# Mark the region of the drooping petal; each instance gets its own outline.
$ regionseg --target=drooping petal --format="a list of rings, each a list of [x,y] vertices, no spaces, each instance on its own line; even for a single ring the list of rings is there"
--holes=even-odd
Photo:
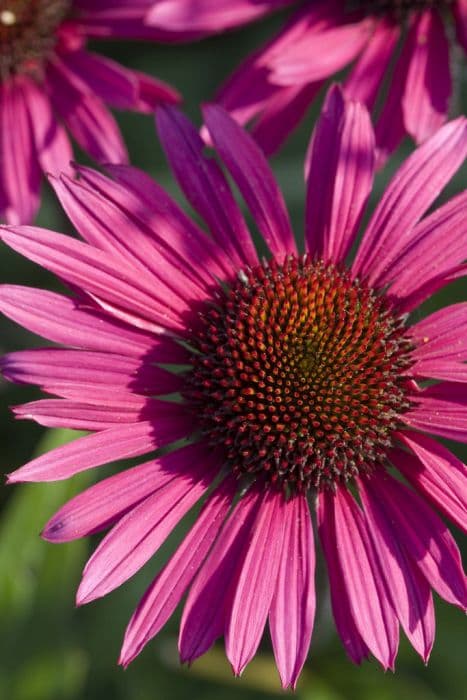
[[[191,465],[191,461],[197,459],[200,449],[198,445],[189,445],[181,449],[145,463],[113,475],[91,486],[67,502],[45,525],[42,536],[49,541],[62,542],[74,540],[109,527],[146,498],[183,475]]]
[[[362,102],[371,110],[374,106],[382,82],[400,35],[400,29],[397,24],[383,17],[376,25],[372,35],[346,80],[344,84],[345,95],[354,101]]]
[[[338,557],[348,597],[353,619],[364,642],[385,669],[393,668],[398,646],[398,624],[385,587],[383,575],[375,555],[362,514],[354,499],[345,487],[341,487],[333,494],[326,494],[328,506],[334,509],[336,536],[334,555]]]
[[[294,0],[235,0],[218,0],[214,3],[210,0],[198,0],[194,6],[192,0],[158,0],[148,12],[146,22],[150,25],[163,30],[174,33],[178,36],[182,35],[183,39],[193,38],[215,32],[226,30],[254,20],[285,5],[289,4]]]
[[[425,435],[419,433],[406,431],[398,434],[399,439],[414,453],[415,457],[400,450],[392,450],[390,456],[392,462],[412,485],[426,498],[450,518],[462,530],[467,531],[467,468],[464,463],[445,447],[436,441]]]
[[[407,75],[402,105],[406,129],[419,144],[436,131],[443,123],[447,114],[451,87],[449,51],[449,45],[444,29],[444,24],[439,12],[434,9],[428,9],[418,15],[407,41],[414,43]]]
[[[228,182],[215,161],[203,154],[205,146],[198,133],[189,120],[178,110],[166,107],[158,110],[156,114],[156,122],[161,142],[176,178],[187,199],[208,225],[211,232],[239,268],[248,265],[253,267],[259,263],[254,245],[240,210],[230,190]]]
[[[354,274],[367,278],[370,285],[378,285],[387,264],[388,254],[392,259],[410,239],[414,226],[463,162],[467,154],[467,119],[462,117],[440,128],[437,133],[416,150],[404,163],[393,178],[375,211],[369,223],[352,267]]]
[[[377,284],[383,286],[390,284],[389,294],[404,302],[433,280],[448,275],[457,269],[467,256],[467,226],[465,214],[465,208],[467,204],[467,192],[463,192],[450,200],[416,225],[410,232],[393,242],[393,248],[385,253],[386,260],[377,280]]]
[[[184,515],[203,495],[209,487],[219,467],[219,455],[215,453],[206,454],[206,447],[194,445],[184,449],[190,453],[189,469],[185,460],[185,469],[181,471],[161,489],[150,495],[124,515],[101,542],[86,564],[77,594],[77,604],[84,604],[103,596],[122,584],[142,567],[157,550]]]
[[[13,224],[30,223],[33,219],[39,206],[39,193],[41,174],[33,140],[33,132],[30,121],[28,106],[29,81],[18,78],[4,81],[0,84],[0,215],[5,218],[7,222]]]
[[[366,203],[372,187],[374,166],[374,136],[369,115],[363,106],[346,100],[336,85],[330,90],[312,138],[310,165],[307,188],[306,234],[308,251],[320,258],[337,263],[343,261],[355,238]]]
[[[219,105],[208,105],[204,111],[205,120],[216,149],[225,163],[251,211],[260,231],[272,254],[283,260],[284,255],[296,253],[296,247],[285,203],[264,156],[260,149],[254,142],[232,119]]]
[[[295,687],[297,681],[308,653],[313,626],[315,610],[315,592],[314,583],[315,553],[313,532],[308,504],[305,496],[299,495],[287,501],[285,508],[284,523],[285,531],[276,586],[269,615],[269,624],[274,652],[283,687]]]
[[[90,92],[67,65],[55,55],[54,60],[47,63],[47,82],[53,105],[78,143],[91,157],[100,162],[126,163],[128,159],[126,148],[115,120],[100,98]]]
[[[181,209],[154,180],[141,170],[131,167],[112,165],[106,168],[114,179],[140,200],[132,210],[142,222],[152,232],[162,257],[170,257],[175,267],[181,266],[185,273],[207,289],[211,288],[213,275],[221,279],[230,278],[233,273],[232,263],[221,248],[192,222]]]
[[[140,653],[143,648],[160,630],[174,611],[180,600],[208,553],[221,528],[235,494],[236,484],[234,479],[228,478],[212,493],[197,518],[195,523],[167,564],[151,584],[142,598],[127,627],[119,661],[125,668]]]
[[[170,312],[163,300],[155,295],[146,277],[139,275],[136,269],[128,265],[123,270],[119,264],[119,258],[108,251],[102,251],[65,235],[34,227],[23,226],[4,228],[0,233],[2,240],[20,253],[54,273],[61,278],[91,294],[105,308],[111,307],[116,316],[126,320],[131,320],[136,326],[159,333],[163,329],[171,328],[180,332],[186,331],[186,324],[175,317],[175,308]]]
[[[230,515],[206,560],[194,581],[187,598],[180,625],[179,647],[181,662],[192,662],[210,648],[216,639],[224,633],[225,622],[237,576],[242,560],[242,553],[251,536],[251,529],[261,501],[261,493],[252,487],[239,502]]]
[[[70,170],[70,163],[73,157],[72,147],[65,129],[54,114],[50,100],[41,87],[31,80],[27,83],[26,102],[29,113],[29,118],[33,136],[37,158],[43,172],[48,173],[66,172]]]
[[[467,605],[467,593],[466,582],[461,563],[460,553],[452,536],[445,524],[427,504],[424,500],[401,483],[388,475],[375,471],[366,486],[372,491],[374,502],[378,502],[386,513],[395,537],[402,542],[409,555],[432,587],[444,599],[465,609]]]
[[[333,501],[330,494],[325,491],[318,493],[317,504],[317,512],[318,530],[327,568],[330,587],[332,610],[337,629],[349,657],[355,664],[359,664],[369,655],[369,650],[358,630],[353,615],[346,587],[342,568],[336,552],[337,540],[335,515]]]
[[[430,588],[426,580],[412,563],[404,547],[403,542],[394,536],[390,521],[374,499],[371,491],[366,488],[366,479],[362,478],[359,482],[359,491],[362,501],[364,513],[368,523],[368,531],[372,539],[381,567],[384,572],[385,580],[394,609],[410,642],[426,663],[429,657],[434,641],[435,623],[433,602]]]
[[[143,363],[135,359],[109,353],[100,353],[56,348],[44,349],[37,349],[22,351],[7,354],[0,358],[0,369],[7,379],[16,383],[37,384],[45,391],[59,395],[64,391],[83,388],[83,400],[85,400],[85,387],[89,385],[100,386],[103,393],[115,390],[132,394],[153,395],[163,395],[178,391],[183,383],[181,377],[148,363]]]
[[[79,301],[49,291],[13,285],[1,285],[0,290],[0,310],[7,316],[31,331],[51,341],[77,348],[100,352],[107,352],[134,357],[144,357],[148,361],[172,363],[186,363],[189,355],[183,347],[168,338],[156,339],[154,335],[124,324],[95,308],[81,306]]]
[[[226,653],[235,674],[240,675],[257,650],[261,639],[275,589],[283,549],[284,531],[287,515],[283,493],[271,491],[262,500],[245,552],[244,558],[240,567],[226,626],[225,635]]]
[[[153,402],[150,398],[141,406],[96,406],[82,402],[65,399],[43,399],[12,407],[12,411],[17,419],[33,420],[44,427],[97,431],[130,423],[138,423],[148,412]]]
[[[416,404],[402,417],[405,423],[420,430],[436,434],[446,438],[463,442],[467,442],[467,394],[464,383],[444,382],[429,387],[418,393],[413,398]]]
[[[467,303],[459,303],[440,310],[421,320],[410,329],[410,334],[417,346],[412,350],[411,356],[416,361],[410,368],[410,375],[436,378],[456,382],[467,381]]]
[[[8,476],[9,483],[28,481],[54,481],[68,478],[73,475],[106,463],[126,458],[143,455],[186,435],[188,424],[181,414],[160,415],[157,421],[142,421],[138,423],[115,427],[79,438],[70,443],[56,448],[34,459]]]

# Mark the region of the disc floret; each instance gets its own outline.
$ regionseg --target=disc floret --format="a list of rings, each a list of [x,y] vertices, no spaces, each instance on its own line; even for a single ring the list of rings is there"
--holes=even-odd
[[[410,344],[404,333],[404,320],[397,316],[384,297],[332,264],[290,257],[281,266],[274,260],[242,273],[231,288],[222,291],[216,304],[209,306],[201,316],[202,328],[191,341],[196,352],[184,395],[193,408],[200,428],[212,445],[225,446],[227,465],[238,475],[262,476],[269,482],[294,491],[331,486],[337,481],[346,481],[384,459],[400,414],[408,409],[402,372],[410,363]]]

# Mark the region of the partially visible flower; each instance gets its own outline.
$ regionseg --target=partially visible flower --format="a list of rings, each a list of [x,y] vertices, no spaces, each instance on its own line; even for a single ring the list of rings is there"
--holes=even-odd
[[[411,315],[424,299],[467,271],[467,191],[423,217],[467,154],[467,120],[461,118],[444,126],[406,161],[394,177],[367,226],[352,265],[346,265],[373,182],[375,147],[370,119],[363,105],[345,101],[337,87],[328,97],[311,144],[304,254],[298,251],[283,199],[259,147],[218,105],[204,112],[213,143],[249,208],[269,252],[261,262],[228,181],[216,161],[208,157],[196,129],[174,107],[158,110],[159,134],[179,184],[210,234],[200,228],[146,174],[125,166],[109,166],[112,179],[87,168],[78,168],[79,180],[64,176],[52,181],[63,206],[85,242],[35,227],[4,227],[0,234],[7,244],[58,275],[73,291],[69,296],[6,284],[0,291],[0,310],[28,329],[64,346],[18,352],[3,357],[3,374],[12,381],[36,384],[54,397],[15,407],[16,415],[49,426],[92,430],[91,434],[41,456],[10,475],[10,482],[61,480],[83,470],[166,447],[165,453],[100,481],[64,505],[47,524],[42,535],[51,542],[63,542],[109,529],[86,566],[78,594],[79,605],[102,596],[119,586],[147,562],[183,516],[204,496],[204,505],[183,542],[146,591],[126,631],[120,662],[126,666],[163,626],[188,590],[180,631],[181,660],[193,661],[223,635],[234,672],[239,675],[258,649],[267,619],[283,686],[295,686],[309,649],[315,610],[314,541],[310,508],[316,508],[319,534],[327,564],[335,623],[350,658],[358,663],[371,652],[385,668],[393,668],[401,625],[417,652],[427,661],[434,639],[433,589],[446,601],[466,608],[466,588],[457,545],[436,509],[466,530],[466,469],[459,459],[430,435],[467,442],[467,303],[451,305],[419,321]]]
[[[446,29],[455,30],[461,50],[467,53],[467,0],[347,0],[304,0],[282,31],[265,46],[256,50],[232,76],[218,94],[218,100],[240,124],[252,123],[252,132],[265,151],[270,154],[278,148],[300,121],[325,81],[351,65],[345,85],[349,97],[363,102],[375,113],[377,142],[381,162],[397,147],[406,133],[420,144],[446,120],[451,92],[450,49]],[[156,4],[150,17],[156,27],[178,31],[183,35],[198,3],[188,0],[163,0]],[[227,17],[245,21],[255,18],[254,11],[275,10],[280,3],[231,0]],[[222,21],[222,3],[204,0],[199,23],[221,32],[229,24]]]
[[[172,88],[148,76],[128,69],[107,58],[86,50],[87,37],[102,33],[110,37],[140,35],[146,32],[143,21],[147,7],[140,6],[138,10],[132,9],[133,23],[122,31],[119,17],[134,3],[106,3],[105,22],[102,11],[92,9],[97,5],[83,0],[0,0],[0,217],[13,224],[31,222],[37,212],[42,172],[68,171],[72,153],[67,130],[82,148],[95,160],[109,162],[127,162],[127,152],[117,125],[105,103],[115,108],[151,112],[159,102],[178,102],[178,95]],[[80,12],[83,6],[88,8],[85,13]]]

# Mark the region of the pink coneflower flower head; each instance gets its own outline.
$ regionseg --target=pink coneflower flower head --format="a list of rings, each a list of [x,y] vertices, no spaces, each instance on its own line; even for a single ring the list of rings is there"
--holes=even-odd
[[[412,315],[424,299],[467,271],[467,193],[460,194],[426,216],[426,211],[467,155],[467,120],[461,118],[444,126],[409,158],[394,177],[366,227],[353,264],[346,264],[372,185],[375,154],[374,136],[368,112],[333,88],[311,141],[304,253],[298,253],[284,201],[259,147],[220,106],[208,106],[204,114],[216,151],[242,195],[269,252],[260,260],[228,180],[216,160],[207,156],[196,128],[173,106],[158,110],[159,135],[181,189],[207,228],[201,229],[144,173],[126,166],[109,166],[110,177],[79,167],[79,180],[64,176],[53,181],[57,194],[84,241],[34,227],[4,227],[1,234],[6,244],[55,273],[74,290],[69,296],[7,284],[0,291],[0,310],[23,326],[63,346],[12,353],[2,359],[5,378],[38,385],[53,396],[14,408],[16,415],[45,425],[89,429],[93,433],[35,459],[9,476],[11,482],[56,480],[118,459],[147,455],[143,463],[104,479],[66,503],[47,524],[42,535],[51,542],[63,542],[109,529],[86,565],[77,600],[80,605],[111,592],[149,560],[174,527],[199,500],[204,501],[191,530],[146,591],[127,628],[120,659],[125,667],[163,626],[187,591],[179,639],[181,660],[192,662],[224,634],[227,656],[238,675],[257,651],[267,621],[282,683],[294,688],[309,648],[315,610],[313,512],[327,564],[335,623],[350,658],[358,663],[371,652],[386,669],[394,666],[400,625],[424,661],[428,658],[434,638],[433,589],[448,602],[466,607],[466,588],[457,546],[438,510],[459,527],[466,528],[466,470],[459,458],[430,435],[467,441],[467,303],[457,303],[418,321]]]
[[[376,125],[376,136],[380,164],[396,148],[407,133],[419,144],[434,133],[446,119],[452,90],[450,62],[456,38],[462,54],[467,52],[467,0],[373,0],[309,0],[301,3],[297,11],[277,36],[247,59],[220,90],[217,100],[242,124],[251,122],[255,137],[267,153],[273,153],[298,124],[325,81],[347,68],[345,90],[350,98],[364,102],[373,114]]]
[[[95,160],[109,162],[127,162],[127,152],[117,125],[106,104],[116,108],[150,112],[160,102],[178,101],[177,92],[161,82],[123,67],[111,60],[86,50],[87,37],[101,32],[103,27],[107,36],[116,37],[122,34],[118,17],[126,4],[120,2],[114,11],[109,2],[103,23],[102,12],[90,9],[81,15],[81,8],[90,4],[82,0],[0,0],[0,218],[12,224],[29,223],[37,213],[42,172],[67,171],[72,154],[68,131],[80,146]],[[139,25],[144,34],[144,8],[139,8]],[[137,36],[136,18],[132,33]],[[133,35],[128,29],[123,35]]]

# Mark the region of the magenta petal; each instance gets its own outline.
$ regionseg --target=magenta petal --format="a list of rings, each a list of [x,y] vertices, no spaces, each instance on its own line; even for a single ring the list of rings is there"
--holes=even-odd
[[[226,178],[214,159],[208,158],[203,153],[205,146],[198,133],[189,120],[178,109],[166,107],[158,110],[156,114],[156,122],[161,142],[179,184],[187,199],[208,225],[213,236],[233,260],[235,265],[240,268],[246,265],[253,267],[259,263],[254,245],[242,214],[232,194]]]
[[[41,174],[33,140],[33,130],[30,120],[28,105],[28,97],[30,81],[17,78],[0,83],[0,215],[5,217],[7,222],[13,224],[28,223],[32,221],[37,211],[39,204],[39,191]]]
[[[242,559],[245,543],[250,540],[253,523],[260,506],[261,494],[254,487],[243,496],[230,515],[206,560],[194,581],[187,598],[180,626],[179,649],[182,662],[192,662],[210,648],[216,639],[224,633],[225,622]]]
[[[254,655],[260,643],[276,584],[281,558],[286,517],[285,501],[282,493],[271,491],[265,496],[260,506],[251,536],[246,544],[245,556],[241,566],[226,627],[225,636],[226,652],[235,674],[239,676]]]
[[[388,263],[388,254],[393,258],[411,239],[413,228],[417,222],[452,176],[462,164],[467,154],[467,119],[461,117],[440,128],[437,133],[415,151],[405,162],[393,178],[375,211],[368,225],[352,267],[355,275],[366,277],[370,285],[378,285]],[[425,186],[428,181],[430,186]]]
[[[350,658],[354,663],[359,664],[368,656],[369,650],[358,630],[353,615],[342,569],[337,552],[337,540],[336,525],[333,498],[327,491],[318,492],[317,508],[318,530],[328,572],[330,587],[332,610],[338,632]]]
[[[294,0],[218,0],[214,3],[210,0],[197,0],[195,7],[192,0],[158,0],[148,12],[146,19],[147,23],[157,28],[172,32],[177,36],[181,35],[186,39],[213,32],[219,32],[254,20],[265,14],[290,3]]]
[[[51,481],[64,479],[85,470],[120,459],[142,455],[182,437],[187,434],[187,421],[183,419],[183,415],[172,415],[161,416],[155,423],[146,421],[113,428],[79,438],[68,444],[56,448],[47,453],[36,458],[8,476],[9,482],[32,481]]]
[[[323,110],[312,137],[310,167],[307,182],[307,201],[306,228],[307,246],[312,255],[337,263],[344,260],[355,238],[364,209],[372,187],[374,166],[374,135],[369,116],[364,106],[346,100],[339,87],[335,86],[328,93]]]
[[[467,442],[467,392],[463,383],[444,382],[429,387],[418,393],[413,398],[416,404],[402,417],[405,423],[420,430],[432,433],[446,438],[463,442]]]
[[[436,441],[425,435],[413,432],[400,432],[397,437],[415,454],[415,457],[399,450],[393,450],[390,456],[393,463],[405,477],[421,494],[449,517],[458,527],[467,532],[467,468],[464,463],[445,447]]]
[[[52,292],[13,285],[1,285],[0,290],[0,311],[29,330],[54,342],[101,352],[108,352],[135,357],[141,357],[158,362],[186,362],[188,356],[186,350],[168,338],[158,339],[153,335],[121,323],[96,308],[82,308],[78,301]]]
[[[167,306],[153,292],[146,276],[139,275],[137,269],[127,265],[124,270],[119,263],[119,257],[107,251],[102,251],[65,235],[33,227],[4,228],[0,233],[2,240],[16,250],[35,262],[41,265],[69,283],[93,295],[104,308],[111,309],[116,316],[131,321],[137,326],[158,333],[168,327],[186,332],[186,324],[168,312]]]
[[[272,254],[278,256],[281,261],[285,254],[296,254],[296,247],[285,203],[267,162],[261,150],[249,135],[245,133],[223,108],[217,105],[209,105],[204,110],[205,121],[216,148],[225,163],[251,211],[260,231]]]
[[[143,407],[133,406],[107,406],[103,407],[90,405],[82,402],[65,399],[43,399],[12,407],[16,418],[32,420],[39,424],[47,427],[97,431],[102,430],[124,424],[141,422],[141,415],[146,413],[152,402],[149,398]]]
[[[235,494],[236,481],[229,477],[213,492],[198,515],[195,523],[167,564],[151,584],[142,598],[127,627],[119,661],[125,667],[140,653],[143,648],[160,630],[174,611],[186,589],[197,572],[219,532]]]
[[[308,653],[313,626],[316,602],[314,581],[315,559],[315,551],[311,517],[306,497],[301,494],[290,499],[285,505],[284,524],[285,530],[276,587],[272,601],[269,616],[269,624],[274,652],[283,687],[295,687],[300,673]]]
[[[209,487],[219,467],[219,455],[215,453],[207,455],[204,445],[190,445],[176,453],[160,458],[160,462],[176,460],[182,460],[182,465],[175,478],[168,481],[163,488],[150,495],[124,515],[101,542],[85,566],[82,579],[77,594],[77,605],[83,604],[105,595],[123,583],[141,568],[157,550],[184,515],[202,496]]]
[[[395,611],[408,638],[413,646],[423,659],[427,663],[434,641],[435,623],[433,602],[429,585],[426,580],[413,565],[404,548],[403,544],[394,535],[391,522],[379,507],[370,490],[366,489],[366,479],[362,478],[359,482],[359,491],[373,544],[385,577],[386,585]]]
[[[345,94],[354,101],[362,102],[371,110],[374,104],[400,35],[400,29],[397,24],[382,17],[375,28],[372,36],[351,71],[344,84]]]
[[[372,491],[374,500],[379,502],[391,524],[394,535],[404,546],[411,558],[432,587],[444,599],[465,609],[467,605],[467,588],[459,551],[455,542],[447,527],[425,501],[403,484],[386,474],[382,475],[376,470],[366,484]]]
[[[408,41],[413,43],[413,49],[404,90],[403,104],[404,122],[407,130],[419,144],[438,129],[444,121],[448,111],[448,105],[451,89],[449,46],[445,33],[443,20],[437,11],[429,9],[420,13],[412,29]]]
[[[73,155],[70,141],[66,131],[54,113],[49,98],[39,86],[33,81],[28,81],[26,95],[30,122],[34,140],[37,157],[42,170],[46,173],[68,172],[70,165]]]
[[[334,511],[336,534],[335,550],[338,556],[353,618],[363,640],[385,669],[394,667],[394,661],[397,651],[399,638],[397,621],[391,603],[389,602],[382,572],[376,558],[362,514],[354,499],[345,487],[341,487],[333,494],[329,494]]]

